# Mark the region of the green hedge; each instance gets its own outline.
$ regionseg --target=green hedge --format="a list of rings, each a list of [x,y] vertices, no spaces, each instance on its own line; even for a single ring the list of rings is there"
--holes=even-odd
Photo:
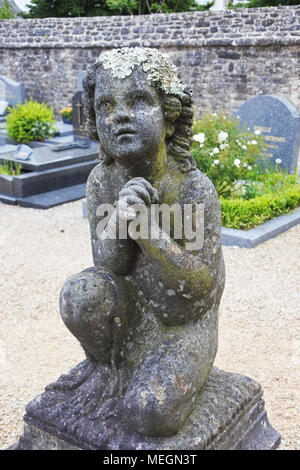
[[[281,192],[259,196],[249,200],[239,199],[221,199],[222,225],[228,228],[243,229],[245,230],[253,228],[273,218],[288,212],[300,205],[300,188],[298,184]]]

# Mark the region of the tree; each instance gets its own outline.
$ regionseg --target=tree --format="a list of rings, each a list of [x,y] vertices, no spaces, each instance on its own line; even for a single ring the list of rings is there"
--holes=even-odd
[[[0,20],[7,19],[11,19],[15,17],[12,6],[10,4],[8,0],[4,0],[0,5]]]
[[[31,0],[31,4],[27,5],[29,9],[28,13],[21,14],[25,18],[67,17],[92,16],[132,15],[159,13],[165,13],[191,11],[200,11],[209,9],[214,3],[212,0],[205,5],[198,5],[195,0],[104,0]]]
[[[249,0],[248,2],[244,3],[238,3],[234,4],[230,2],[226,5],[229,9],[242,8],[240,7],[251,8],[266,7],[275,6],[300,5],[300,0]]]

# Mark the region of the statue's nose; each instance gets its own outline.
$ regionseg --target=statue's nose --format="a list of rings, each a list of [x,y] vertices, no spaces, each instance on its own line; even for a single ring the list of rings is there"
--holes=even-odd
[[[130,120],[130,111],[128,107],[124,104],[119,103],[116,110],[115,111],[115,120],[118,122],[126,122]]]

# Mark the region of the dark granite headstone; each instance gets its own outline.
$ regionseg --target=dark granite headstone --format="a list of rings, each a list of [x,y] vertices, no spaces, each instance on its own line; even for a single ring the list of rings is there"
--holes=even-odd
[[[234,115],[240,117],[241,125],[246,125],[252,132],[261,131],[261,134],[265,136],[265,141],[267,148],[265,153],[266,159],[275,165],[281,160],[280,166],[286,169],[290,172],[293,172],[297,165],[300,147],[300,118],[299,114],[291,103],[287,100],[278,96],[266,95],[262,95],[252,98],[244,103],[238,111]]]
[[[19,83],[5,76],[0,75],[0,115],[4,115],[6,111],[7,106],[15,106],[19,103],[24,103],[25,99],[25,92],[23,83]]]
[[[87,132],[85,126],[86,119],[84,113],[82,99],[82,91],[77,91],[79,92],[76,92],[72,99],[72,107],[73,111],[72,115],[73,123],[73,132],[74,140],[81,139],[87,139],[88,137]]]
[[[83,79],[86,74],[86,71],[80,71],[77,76],[77,87],[79,91],[83,91],[83,87],[82,83]]]

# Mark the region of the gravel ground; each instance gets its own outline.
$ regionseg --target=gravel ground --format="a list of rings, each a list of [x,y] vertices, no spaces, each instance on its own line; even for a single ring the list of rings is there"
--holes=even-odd
[[[60,289],[66,277],[92,265],[87,219],[82,219],[81,200],[45,211],[10,206],[0,203],[0,223],[2,228],[0,234],[0,364],[2,371],[0,378],[0,448],[5,448],[15,442],[22,431],[22,419],[27,402],[41,392],[47,384],[82,360],[84,356],[77,342],[63,325],[59,315],[58,300]],[[223,247],[228,277],[220,309],[219,349],[215,365],[226,370],[243,373],[255,379],[263,385],[266,407],[271,424],[282,434],[281,449],[300,449],[299,420],[299,355],[300,345],[299,320],[300,224],[287,232],[253,249]]]

